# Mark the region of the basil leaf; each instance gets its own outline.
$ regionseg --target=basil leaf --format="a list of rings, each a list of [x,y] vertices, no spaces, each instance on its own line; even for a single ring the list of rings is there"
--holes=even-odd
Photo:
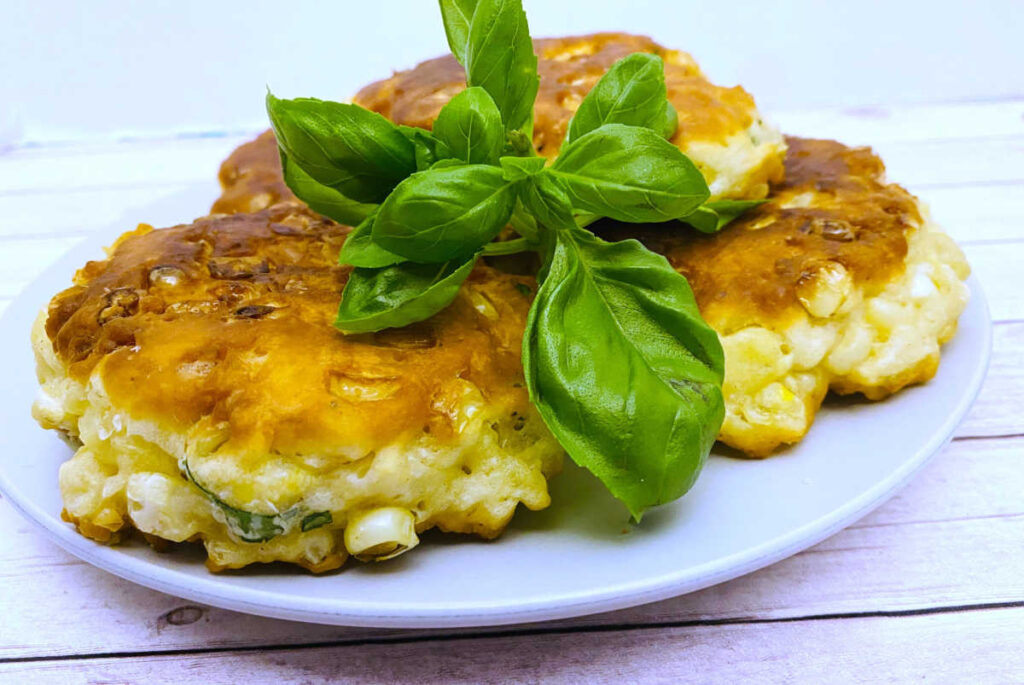
[[[356,202],[346,197],[336,190],[318,183],[298,166],[290,161],[284,151],[280,150],[283,178],[293,193],[315,211],[337,222],[348,225],[357,225],[376,209],[376,205]]]
[[[347,236],[338,257],[338,263],[367,268],[378,268],[388,266],[406,261],[405,258],[387,251],[372,241],[372,227],[375,215],[368,217],[351,231]]]
[[[559,230],[546,276],[531,307],[523,343],[523,362],[530,396],[547,425],[575,462],[592,471],[638,520],[646,508],[678,498],[692,486],[714,442],[725,414],[721,386],[724,370],[723,352],[715,332],[702,320],[686,280],[661,256],[648,251],[636,240],[606,243],[583,229]]]
[[[666,105],[665,117],[659,130],[660,130],[664,138],[670,140],[674,137],[678,127],[678,112],[671,102],[667,100]]]
[[[304,517],[301,521],[300,528],[304,532],[333,523],[333,515],[328,511],[322,511],[310,514]]]
[[[546,160],[542,157],[531,157],[503,156],[499,161],[503,176],[508,182],[516,182],[527,178],[541,171],[545,166]]]
[[[408,262],[379,269],[355,269],[350,275],[345,287],[335,326],[345,333],[361,333],[405,326],[428,318],[448,306],[471,271],[476,259],[474,255],[467,259],[450,261],[440,264],[419,264]]]
[[[697,167],[676,147],[650,129],[620,124],[606,124],[565,146],[548,171],[564,181],[575,209],[627,222],[661,222],[689,215],[709,197],[709,191],[706,182]]]
[[[430,168],[436,169],[466,166],[466,162],[459,159],[451,158],[447,158],[445,159],[441,159],[432,164]]]
[[[267,110],[280,147],[291,161],[317,182],[334,189],[356,202],[377,203],[382,202],[398,183],[416,170],[415,147],[396,126],[380,115],[353,104],[345,104],[308,98],[281,100],[267,93]]]
[[[501,114],[505,131],[532,129],[533,108],[539,85],[537,63],[525,13],[520,0],[478,0],[471,19],[463,62],[467,78],[467,86],[480,86],[491,95]],[[468,3],[459,3],[463,7],[468,7]]]
[[[433,125],[433,134],[448,147],[451,156],[473,164],[496,164],[504,146],[504,132],[502,126],[501,115],[491,96],[484,89],[477,87],[470,87],[452,98],[440,111]]]
[[[220,500],[213,499],[215,503],[224,514],[227,527],[244,542],[265,542],[286,532],[286,526],[294,516],[295,512],[289,509],[281,514],[271,516],[256,514],[231,507]]]
[[[298,506],[294,506],[281,513],[273,515],[258,514],[231,506],[217,496],[197,479],[191,470],[187,460],[182,461],[186,477],[209,499],[220,509],[224,516],[225,523],[231,532],[243,541],[253,543],[264,542],[292,531],[301,511]],[[332,522],[332,516],[329,511],[313,512],[301,519],[300,527],[303,532]]]
[[[467,44],[469,39],[470,27],[477,0],[440,0],[439,2],[448,43],[452,53],[458,62],[464,65]]]
[[[520,191],[520,198],[523,204],[540,223],[550,228],[565,228],[575,226],[572,204],[564,185],[555,177],[547,173],[538,173],[530,178]]]
[[[616,62],[602,77],[584,98],[570,121],[563,145],[568,143],[608,123],[616,123],[649,128],[660,133],[666,128],[668,102],[666,96],[663,60],[659,56],[647,53],[634,53]]]
[[[749,209],[762,204],[768,200],[719,200],[704,204],[691,214],[679,220],[704,233],[714,233],[719,231],[732,221],[737,218]]]
[[[515,187],[503,178],[500,168],[486,165],[466,165],[436,168],[414,174],[400,184],[381,206],[373,227],[372,239],[385,250],[418,262],[443,262],[468,255],[493,238],[507,225],[516,200]]]
[[[421,171],[431,167],[438,161],[452,156],[451,152],[445,144],[439,140],[429,131],[416,127],[399,125],[398,130],[414,145],[414,157],[417,171]]]

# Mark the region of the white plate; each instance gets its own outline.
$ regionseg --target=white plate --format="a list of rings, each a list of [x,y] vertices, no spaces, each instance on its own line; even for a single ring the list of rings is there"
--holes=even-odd
[[[713,455],[694,489],[682,500],[649,513],[640,527],[630,526],[625,512],[588,473],[571,466],[552,483],[553,506],[542,512],[520,511],[503,537],[491,543],[460,537],[427,534],[419,549],[387,564],[350,564],[338,573],[318,577],[277,567],[211,576],[196,552],[157,554],[141,543],[108,548],[82,537],[59,519],[58,467],[71,453],[55,433],[39,429],[28,411],[36,388],[28,333],[38,309],[69,282],[72,272],[133,223],[129,220],[75,248],[30,285],[7,311],[0,325],[0,358],[7,360],[7,390],[0,399],[0,487],[9,501],[65,549],[84,560],[133,582],[206,604],[261,615],[330,624],[387,627],[443,627],[507,624],[575,616],[627,607],[686,593],[745,574],[802,550],[845,527],[887,499],[948,441],[979,389],[987,367],[991,330],[986,304],[977,281],[971,280],[972,301],[961,319],[959,334],[945,347],[939,373],[929,384],[909,389],[882,403],[836,402],[826,405],[806,439],[788,452],[763,461],[747,461]],[[199,212],[207,205],[209,187],[191,191],[147,209],[145,215],[165,226]]]

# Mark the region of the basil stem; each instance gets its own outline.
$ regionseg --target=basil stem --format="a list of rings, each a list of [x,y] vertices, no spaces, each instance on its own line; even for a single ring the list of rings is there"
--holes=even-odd
[[[490,242],[482,248],[481,254],[484,256],[497,256],[515,254],[536,249],[537,245],[535,242],[522,237],[516,239]]]

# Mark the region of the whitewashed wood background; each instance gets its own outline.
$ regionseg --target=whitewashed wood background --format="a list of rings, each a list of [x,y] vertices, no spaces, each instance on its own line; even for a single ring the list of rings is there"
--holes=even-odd
[[[569,621],[493,629],[405,631],[323,627],[252,617],[190,603],[129,584],[83,563],[53,546],[0,500],[0,682],[195,682],[637,682],[1024,682],[1024,258],[1024,98],[985,102],[776,112],[775,119],[789,132],[872,144],[888,163],[891,179],[903,183],[930,203],[934,215],[961,243],[990,300],[996,331],[991,369],[980,398],[950,446],[901,493],[868,517],[810,550],[754,574],[691,595],[628,610]],[[215,171],[220,160],[247,136],[225,136],[18,147],[0,155],[0,309],[49,263],[92,232],[118,223],[122,216],[201,183],[215,197]]]

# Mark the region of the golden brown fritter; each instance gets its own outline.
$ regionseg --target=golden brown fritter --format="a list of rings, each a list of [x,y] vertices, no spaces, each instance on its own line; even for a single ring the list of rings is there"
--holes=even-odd
[[[831,264],[841,264],[856,286],[877,289],[902,270],[907,250],[907,232],[922,223],[915,198],[897,185],[884,185],[882,161],[867,148],[849,148],[834,141],[789,138],[785,181],[775,186],[769,202],[752,210],[726,230],[710,236],[689,230],[662,231],[660,226],[650,226],[639,231],[623,225],[614,235],[637,237],[654,250],[667,256],[670,262],[689,279],[704,317],[715,321],[721,334],[728,334],[754,321],[783,325],[804,313],[799,294],[809,290],[819,270]]]
[[[740,87],[726,88],[709,83],[691,56],[679,51],[666,49],[648,38],[622,33],[602,33],[582,36],[534,40],[541,83],[535,104],[534,143],[539,152],[548,158],[556,157],[571,118],[587,93],[615,62],[635,52],[654,53],[664,59],[668,97],[679,113],[679,127],[672,141],[690,156],[705,175],[714,197],[761,198],[767,194],[768,183],[781,179],[784,148],[779,132],[763,124],[751,96]],[[440,109],[466,86],[464,71],[451,55],[431,60],[361,89],[353,101],[401,124],[430,129]]]
[[[345,552],[339,538],[349,517],[388,506],[412,513],[417,531],[432,527],[493,537],[503,529],[519,501],[534,509],[548,505],[546,478],[558,470],[562,452],[530,405],[521,377],[520,345],[533,279],[501,273],[480,264],[451,306],[425,323],[375,334],[344,336],[332,325],[349,269],[335,262],[348,229],[320,217],[297,203],[282,203],[257,213],[201,219],[194,223],[156,231],[145,225],[119,239],[107,260],[88,263],[76,276],[74,286],[55,297],[36,341],[44,399],[36,407],[37,419],[77,436],[83,445],[61,471],[67,516],[95,538],[109,537],[126,525],[170,540],[203,539],[216,569],[269,560],[289,560],[320,570],[339,564]],[[202,483],[234,508],[270,516],[290,510],[331,511],[333,524],[307,532],[292,530],[261,547],[233,539],[210,501],[181,476],[185,458]]]
[[[655,53],[665,60],[667,94],[679,113],[679,128],[672,140],[700,167],[715,198],[761,199],[767,194],[769,183],[782,180],[785,146],[780,132],[762,122],[752,97],[740,87],[726,88],[709,83],[689,54],[664,48],[646,37],[617,33],[604,33],[577,37],[535,40],[541,82],[535,106],[534,144],[548,158],[556,156],[570,119],[585,95],[614,62],[635,52]],[[361,89],[353,101],[398,123],[429,129],[442,106],[465,88],[464,71],[451,55],[431,60]],[[268,131],[252,142],[237,149],[222,165],[219,177],[226,192],[214,206],[213,212],[257,211],[292,196],[278,175],[266,173],[279,164],[272,134]]]
[[[828,389],[880,399],[908,385],[929,380],[937,369],[940,345],[952,336],[968,294],[961,281],[970,273],[959,247],[923,215],[916,198],[899,186],[885,183],[883,163],[867,148],[849,148],[834,141],[790,138],[785,181],[773,188],[770,200],[713,236],[652,225],[643,229],[624,225],[604,232],[610,238],[638,237],[689,279],[703,317],[720,333],[726,353],[725,395],[727,416],[719,439],[751,456],[766,456],[781,444],[797,442],[806,433]]]
[[[273,131],[268,130],[252,141],[238,147],[221,165],[218,176],[223,192],[210,211],[227,214],[257,212],[280,202],[294,200],[294,196],[283,180],[278,149]]]

